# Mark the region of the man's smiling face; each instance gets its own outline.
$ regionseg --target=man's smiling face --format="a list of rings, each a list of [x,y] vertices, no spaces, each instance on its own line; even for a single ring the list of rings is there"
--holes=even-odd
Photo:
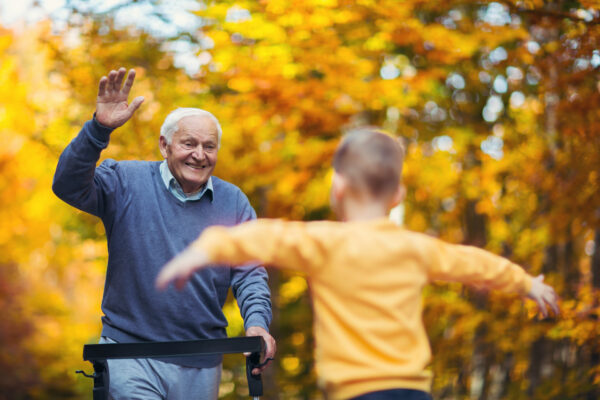
[[[214,123],[210,118],[202,116],[189,116],[181,119],[178,123],[178,129],[173,135],[171,143],[167,143],[166,137],[160,136],[160,150],[162,155],[167,161],[169,169],[182,188],[185,193],[193,193],[199,190],[206,184],[214,169],[217,161],[218,145],[218,131]]]

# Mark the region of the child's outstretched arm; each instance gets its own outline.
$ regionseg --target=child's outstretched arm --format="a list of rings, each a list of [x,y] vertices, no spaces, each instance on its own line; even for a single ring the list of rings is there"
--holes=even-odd
[[[193,273],[204,267],[224,264],[234,266],[243,265],[250,262],[255,262],[292,270],[309,272],[312,266],[325,264],[322,242],[319,237],[321,231],[318,226],[306,224],[301,222],[291,222],[272,219],[259,219],[228,228],[220,226],[214,226],[206,229],[200,237],[185,250],[163,267],[156,282],[157,289],[164,289],[173,281],[177,288],[182,288]]]
[[[476,247],[451,244],[432,238],[426,247],[430,267],[429,275],[432,280],[451,281],[456,281],[483,288],[515,293],[528,297],[536,302],[544,316],[548,316],[548,305],[555,314],[559,314],[558,297],[553,288],[543,282],[543,275],[533,278],[518,265],[511,262],[507,259]]]

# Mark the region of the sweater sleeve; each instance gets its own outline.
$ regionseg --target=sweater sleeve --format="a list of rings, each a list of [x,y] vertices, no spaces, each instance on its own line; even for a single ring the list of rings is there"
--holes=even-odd
[[[102,218],[106,214],[108,200],[117,188],[118,178],[115,169],[117,163],[113,160],[106,160],[97,169],[96,166],[102,150],[107,147],[112,129],[103,126],[94,119],[85,123],[81,131],[64,150],[59,159],[54,178],[52,188],[55,194],[65,202],[81,210]]]
[[[532,282],[531,277],[519,266],[504,258],[479,248],[470,246],[451,244],[430,237],[424,253],[431,259],[424,263],[429,266],[428,272],[430,280],[455,281],[486,289],[498,290],[525,295],[530,291]]]
[[[200,237],[191,245],[206,252],[211,260],[235,265],[239,265],[250,262],[259,262],[270,266],[294,270],[300,272],[310,273],[313,266],[324,265],[326,252],[324,251],[323,244],[309,227],[309,223],[299,222],[293,222],[271,219],[260,219],[230,228],[216,226],[206,229]]]
[[[252,326],[260,326],[267,331],[272,319],[272,315],[270,291],[268,284],[268,276],[266,270],[262,267],[256,264],[252,264],[237,268],[231,268],[231,288],[238,305],[246,329]],[[256,215],[247,198],[240,190],[238,193],[238,212],[237,222],[239,223],[256,219]]]

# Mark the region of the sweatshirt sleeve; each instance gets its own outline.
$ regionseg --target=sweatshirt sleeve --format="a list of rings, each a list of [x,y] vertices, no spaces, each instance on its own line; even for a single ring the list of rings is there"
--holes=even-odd
[[[102,218],[106,212],[108,198],[113,194],[118,184],[118,179],[115,169],[117,163],[113,160],[106,160],[96,169],[96,165],[100,157],[101,151],[107,147],[112,129],[101,125],[94,119],[85,123],[81,131],[64,150],[59,159],[54,178],[52,188],[55,194],[65,202],[81,210]]]
[[[250,262],[257,262],[272,266],[301,272],[310,273],[314,266],[325,264],[325,253],[322,243],[309,223],[293,222],[271,219],[260,219],[229,228],[216,226],[206,229],[200,237],[191,245],[206,252],[212,261],[236,265],[244,264]]]
[[[428,274],[430,279],[450,282],[455,281],[482,288],[526,295],[530,291],[532,282],[531,277],[519,266],[504,258],[477,247],[451,244],[430,237],[430,241],[426,249],[427,257],[432,259],[424,264],[429,265]]]

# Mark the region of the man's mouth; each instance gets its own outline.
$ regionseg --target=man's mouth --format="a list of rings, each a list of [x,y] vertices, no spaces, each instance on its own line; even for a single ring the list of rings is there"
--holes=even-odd
[[[187,163],[185,165],[193,169],[198,170],[204,169],[208,166],[204,165],[195,165]]]

